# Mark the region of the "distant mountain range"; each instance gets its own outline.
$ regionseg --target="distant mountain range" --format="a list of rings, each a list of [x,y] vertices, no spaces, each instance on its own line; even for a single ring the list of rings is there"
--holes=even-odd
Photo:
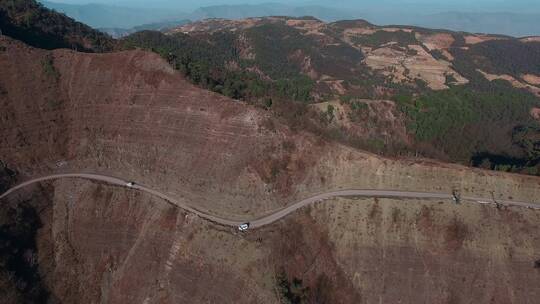
[[[167,21],[145,24],[133,27],[128,29],[122,28],[97,28],[102,32],[106,33],[110,35],[114,38],[121,38],[136,32],[147,30],[160,31],[165,31],[173,28],[178,27],[191,22],[191,20],[185,19],[184,20],[174,21]]]
[[[452,12],[445,12],[424,16],[418,19],[404,20],[409,24],[432,28],[441,28],[459,31],[502,34],[514,36],[531,36],[540,34],[540,14],[492,13],[474,13]]]
[[[275,16],[289,16],[293,17],[312,16],[324,21],[334,21],[355,18],[354,14],[350,14],[344,11],[321,6],[312,5],[308,6],[293,6],[276,3],[265,3],[267,4],[251,5],[224,5],[203,7],[196,10],[190,15],[189,19],[194,20],[198,20],[210,18],[241,19],[252,17]]]
[[[251,17],[276,16],[312,16],[327,22],[362,18],[378,24],[400,24],[413,25],[432,28],[442,28],[460,31],[500,34],[515,36],[521,36],[540,35],[540,13],[510,13],[502,12],[498,13],[486,12],[479,13],[461,12],[444,12],[421,15],[410,10],[399,12],[369,8],[365,10],[345,9],[337,9],[316,5],[297,6],[274,3],[251,5],[222,5],[202,7],[190,13],[183,12],[177,9],[165,9],[135,8],[98,4],[76,5],[42,1],[45,6],[65,14],[79,21],[118,37],[143,29],[158,29],[182,24],[187,20],[195,21],[210,18],[241,19]]]
[[[91,4],[79,5],[59,3],[47,1],[39,1],[46,7],[65,14],[68,16],[95,28],[122,28],[126,29],[142,25],[166,21],[187,19],[188,14],[174,9],[157,9],[137,8],[125,7],[102,4]]]

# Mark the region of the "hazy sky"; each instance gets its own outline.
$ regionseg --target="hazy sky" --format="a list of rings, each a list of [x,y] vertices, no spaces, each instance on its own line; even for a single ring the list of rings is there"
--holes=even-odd
[[[229,4],[255,4],[273,2],[277,2],[295,5],[306,5],[313,4],[339,8],[375,9],[399,10],[400,8],[409,9],[416,9],[420,13],[426,12],[451,10],[466,11],[482,11],[491,12],[495,11],[516,12],[540,12],[540,0],[290,0],[286,1],[282,0],[52,0],[52,2],[58,2],[75,4],[102,3],[122,6],[151,7],[165,7],[191,9],[203,6]]]

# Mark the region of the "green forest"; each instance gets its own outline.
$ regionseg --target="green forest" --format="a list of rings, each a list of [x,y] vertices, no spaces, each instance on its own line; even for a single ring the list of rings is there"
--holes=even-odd
[[[24,0],[2,0],[0,3],[0,28],[4,34],[24,42],[35,47],[46,49],[67,48],[88,52],[97,52],[110,51],[114,49],[114,40],[107,35],[95,30],[90,27],[64,15],[45,8],[39,2]]]
[[[182,33],[171,35],[166,35],[159,32],[149,31],[142,31],[129,36],[122,41],[122,47],[127,49],[138,48],[152,50],[168,60],[172,65],[194,83],[211,90],[229,97],[257,104],[271,105],[271,100],[276,98],[307,102],[311,101],[311,91],[314,84],[307,76],[285,72],[272,74],[276,78],[266,79],[246,68],[248,63],[240,58],[236,43],[235,36],[227,33],[217,33],[203,39],[198,39]],[[232,68],[227,65],[238,61],[242,67]]]

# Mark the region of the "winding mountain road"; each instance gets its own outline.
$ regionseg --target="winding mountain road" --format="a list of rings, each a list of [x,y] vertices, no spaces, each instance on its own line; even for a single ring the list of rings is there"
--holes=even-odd
[[[229,226],[236,226],[249,221],[251,229],[271,224],[283,218],[301,208],[334,197],[369,197],[392,198],[401,199],[406,198],[440,200],[453,200],[453,194],[423,192],[388,190],[370,190],[366,189],[350,190],[341,190],[320,194],[307,198],[281,209],[276,210],[257,218],[242,221],[232,220],[216,216],[203,212],[192,207],[163,193],[138,184],[131,186],[127,185],[130,181],[114,177],[99,174],[81,173],[69,173],[65,174],[54,174],[32,179],[17,185],[11,188],[4,193],[0,195],[1,199],[22,188],[35,183],[63,178],[79,178],[97,181],[105,182],[113,185],[126,187],[149,193],[166,201],[177,207],[181,208],[200,217],[219,224]],[[467,201],[482,204],[492,204],[523,207],[540,210],[540,204],[531,203],[508,200],[499,200],[495,201],[491,199],[471,197],[461,197],[461,201]]]

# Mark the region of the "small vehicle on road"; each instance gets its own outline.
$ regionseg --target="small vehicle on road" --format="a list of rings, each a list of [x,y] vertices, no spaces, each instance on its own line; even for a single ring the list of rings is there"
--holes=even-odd
[[[130,187],[134,187],[135,186],[135,182],[131,181],[125,184],[127,185],[125,186]]]
[[[460,204],[461,202],[461,196],[459,191],[457,190],[453,190],[452,193],[452,200],[453,200],[455,204]]]
[[[248,223],[243,223],[238,226],[239,231],[245,231],[249,228],[250,224]]]

